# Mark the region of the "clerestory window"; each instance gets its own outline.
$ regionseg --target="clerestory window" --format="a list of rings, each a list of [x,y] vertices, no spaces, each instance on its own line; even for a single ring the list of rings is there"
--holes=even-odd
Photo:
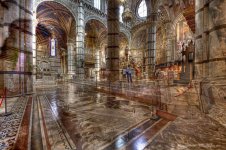
[[[52,57],[56,56],[56,40],[54,37],[52,40],[51,38],[50,47],[51,50],[50,51],[50,56],[54,56]]]
[[[138,15],[141,17],[147,17],[147,6],[145,0],[142,0],[138,8]]]
[[[124,9],[124,8],[121,4],[119,11],[119,16],[120,14],[119,19],[120,20],[118,21],[123,22],[122,16]]]
[[[100,10],[101,8],[101,0],[94,0],[94,7]]]

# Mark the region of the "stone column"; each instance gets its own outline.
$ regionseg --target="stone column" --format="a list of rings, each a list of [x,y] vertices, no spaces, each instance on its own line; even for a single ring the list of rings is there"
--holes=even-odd
[[[74,43],[67,43],[67,47],[68,59],[68,73],[69,79],[72,79],[72,77],[75,73],[75,52]]]
[[[218,77],[226,77],[226,44],[225,40],[226,34],[226,25],[225,27],[226,21],[226,0],[220,0],[204,1],[196,0],[196,9],[195,7],[196,14],[195,18],[196,22],[196,35],[195,46],[196,44],[195,51],[195,78],[198,79],[204,77],[211,77],[209,78]]]
[[[167,56],[167,61],[168,67],[172,61],[172,58],[173,46],[172,38],[170,37],[168,37],[167,42],[167,47],[166,45],[167,50],[166,48],[167,52],[166,51],[167,55],[166,53]]]
[[[5,39],[4,30],[4,25],[3,27],[4,21],[4,7],[3,9],[2,5],[0,5],[0,25],[1,23],[0,28],[0,56],[2,53],[3,48],[2,50],[2,48],[4,44]],[[4,75],[0,75],[0,88],[1,90],[4,86]],[[4,61],[0,59],[0,70],[3,71],[4,69]],[[2,94],[1,92],[0,94]]]
[[[0,53],[1,55],[3,45],[5,40],[4,33],[4,29],[3,31],[4,27],[3,29],[4,26],[3,25],[4,21],[3,23],[4,19],[3,21],[4,15],[4,9],[0,4],[0,25],[1,23],[0,30]]]
[[[84,16],[84,10],[82,2],[80,2],[78,8],[78,12],[77,25],[76,42],[76,77],[80,79],[84,79],[84,66],[85,62],[84,58],[85,60],[84,49],[84,37],[85,33]]]
[[[156,25],[157,17],[157,13],[153,12],[148,16],[148,19],[150,23],[150,25],[148,29],[148,37],[147,50],[148,48],[147,53],[147,59],[148,67],[147,65],[148,76],[149,78],[153,78],[154,76],[156,61]]]
[[[119,30],[119,2],[118,2],[114,0],[109,0],[108,3],[108,14],[107,18],[108,30],[108,45],[106,62],[107,66],[107,69],[110,73],[109,80],[114,82],[115,81],[119,80]]]
[[[97,71],[97,80],[99,80],[99,79],[100,75],[99,77],[100,69],[100,50],[98,49],[100,49],[99,47],[96,51],[95,58],[95,71]]]
[[[33,12],[32,21],[32,35],[33,33],[32,40],[32,53],[33,57],[32,64],[34,68],[33,69],[33,73],[32,71],[33,75],[33,83],[34,85],[36,81],[37,63],[36,65],[37,61],[37,55],[36,50],[37,52],[36,43],[36,39],[37,41],[36,36],[36,29],[38,21],[37,21],[36,17],[36,13],[34,13]],[[33,11],[35,12],[35,10]]]
[[[173,63],[172,59],[173,51],[173,43],[174,45],[173,40],[174,37],[172,36],[173,34],[171,27],[171,23],[169,22],[168,21],[165,25],[166,31],[166,42],[167,40],[166,49],[166,57],[167,65],[169,66],[172,61]]]
[[[66,74],[67,72],[67,64],[66,59],[67,55],[65,51],[63,51],[61,56],[62,58],[62,67],[63,71],[62,69],[63,74]]]
[[[147,64],[148,78],[152,78],[154,77],[156,61],[156,34],[157,26],[156,28],[157,18],[157,0],[151,0],[153,1],[147,0],[146,1],[148,12],[148,17],[147,17],[150,24],[148,28],[148,35],[147,52]]]

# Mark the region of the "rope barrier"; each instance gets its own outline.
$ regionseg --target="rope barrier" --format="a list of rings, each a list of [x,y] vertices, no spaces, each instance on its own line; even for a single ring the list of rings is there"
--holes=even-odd
[[[11,112],[7,112],[7,89],[5,86],[4,91],[1,102],[0,103],[0,108],[3,102],[4,99],[5,101],[5,111],[4,116],[8,116],[12,114]]]
[[[6,97],[6,88],[4,88],[3,96],[1,96],[2,98],[0,101],[0,107],[1,107],[3,102]]]

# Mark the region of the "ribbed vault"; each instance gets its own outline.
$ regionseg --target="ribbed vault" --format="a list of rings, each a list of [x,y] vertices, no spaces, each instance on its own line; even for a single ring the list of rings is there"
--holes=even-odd
[[[42,2],[37,8],[37,17],[38,23],[36,31],[37,33],[37,42],[38,44],[43,42],[47,39],[54,35],[57,39],[60,46],[66,47],[66,43],[74,37],[75,37],[75,30],[76,24],[72,15],[69,10],[62,5],[58,3],[54,2]]]

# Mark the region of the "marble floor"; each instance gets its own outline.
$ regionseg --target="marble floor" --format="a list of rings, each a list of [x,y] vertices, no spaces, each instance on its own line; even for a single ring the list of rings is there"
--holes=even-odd
[[[9,99],[9,109],[13,115],[0,117],[0,149],[18,149],[23,150],[27,149],[36,150],[48,149],[59,150],[69,149],[84,150],[150,150],[154,149],[159,150],[181,150],[208,149],[224,150],[226,146],[226,128],[206,115],[202,115],[196,107],[189,107],[183,115],[176,116],[166,111],[158,111],[158,117],[153,119],[152,114],[153,105],[146,103],[142,103],[138,100],[133,100],[129,97],[123,96],[118,96],[96,90],[95,87],[84,84],[68,83],[46,88],[37,88],[35,94],[23,97]],[[0,107],[0,113],[4,112],[4,107]]]
[[[84,85],[66,84],[57,89],[49,90],[44,90],[40,89],[37,98],[40,103],[40,107],[44,109],[44,116],[47,130],[49,131],[48,135],[49,139],[49,145],[54,145],[54,149],[62,149],[66,142],[68,144],[64,148],[70,147],[72,149],[119,149],[125,147],[132,139],[141,134],[145,130],[151,127],[155,123],[162,119],[150,120],[150,113],[151,115],[150,107],[141,103],[127,100],[128,99],[113,96],[94,91],[93,88]],[[59,130],[62,130],[63,135],[56,138]],[[55,130],[59,124],[58,131]],[[63,145],[61,141],[65,141]],[[53,127],[54,122],[56,125]],[[51,137],[55,134],[54,138]]]

